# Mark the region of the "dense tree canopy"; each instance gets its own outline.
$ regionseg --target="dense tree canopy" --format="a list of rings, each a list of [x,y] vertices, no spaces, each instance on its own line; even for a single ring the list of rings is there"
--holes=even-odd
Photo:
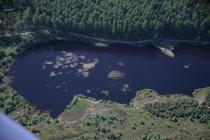
[[[146,38],[170,38],[206,40],[210,38],[210,1],[208,0],[158,0],[80,0],[82,1],[74,0],[31,0],[30,2],[27,0],[22,0],[18,2],[14,0],[13,4],[26,6],[26,4],[31,7],[26,8],[24,12],[16,12],[17,16],[15,17],[21,17],[17,23],[14,22],[19,30],[25,29],[25,25],[31,25],[52,27],[61,29],[65,29],[65,31],[74,31],[79,33],[104,36],[108,37],[129,38],[141,39]],[[11,20],[15,20],[13,15]]]

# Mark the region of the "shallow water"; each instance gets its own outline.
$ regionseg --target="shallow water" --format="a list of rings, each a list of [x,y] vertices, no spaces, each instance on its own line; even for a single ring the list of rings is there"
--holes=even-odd
[[[12,87],[17,90],[20,95],[22,95],[34,105],[40,109],[46,111],[50,111],[52,116],[56,116],[63,111],[67,104],[69,104],[74,96],[75,95],[80,93],[98,99],[110,100],[121,103],[129,103],[131,99],[135,96],[137,90],[148,88],[153,89],[162,94],[173,93],[180,93],[191,95],[194,89],[209,86],[210,84],[210,48],[190,47],[179,47],[174,50],[176,57],[172,58],[168,57],[163,54],[156,48],[149,47],[145,48],[130,48],[126,46],[119,45],[106,48],[97,48],[87,44],[67,42],[58,42],[51,42],[35,45],[22,54],[17,57],[14,64],[9,71],[9,75],[14,77],[14,82],[12,83]],[[121,77],[110,78],[112,75]]]

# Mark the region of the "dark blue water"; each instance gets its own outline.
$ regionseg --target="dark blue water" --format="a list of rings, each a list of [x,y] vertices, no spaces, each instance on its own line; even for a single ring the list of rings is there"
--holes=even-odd
[[[52,116],[56,116],[63,111],[66,105],[70,103],[75,94],[82,94],[99,99],[110,100],[121,103],[129,103],[131,99],[135,96],[137,90],[148,88],[153,89],[162,94],[174,93],[191,95],[194,89],[209,86],[210,84],[210,48],[190,47],[177,47],[174,51],[177,57],[173,58],[168,57],[163,54],[156,48],[149,47],[145,48],[130,48],[127,46],[121,46],[121,45],[105,48],[97,48],[93,46],[85,44],[68,42],[51,42],[43,44],[35,45],[19,56],[17,58],[9,73],[15,79],[11,86],[17,90],[19,94],[24,96],[29,101],[38,108],[45,111],[50,111]],[[119,72],[125,76],[118,79],[111,79],[107,77],[109,73],[114,70]],[[96,67],[92,67],[85,71],[83,66],[84,62],[86,64],[94,63]],[[74,62],[65,60],[70,58],[74,58]],[[86,73],[86,75],[81,74],[81,71]]]

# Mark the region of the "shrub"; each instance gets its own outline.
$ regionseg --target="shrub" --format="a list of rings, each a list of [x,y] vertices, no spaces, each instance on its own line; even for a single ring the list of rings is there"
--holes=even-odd
[[[6,57],[6,55],[4,51],[0,50],[0,59],[3,59],[1,58]]]
[[[206,99],[206,105],[209,106],[210,106],[210,93],[208,93]]]
[[[146,140],[163,140],[159,137],[161,136],[157,133],[149,133],[146,138]]]
[[[0,74],[0,83],[3,82],[4,75],[1,71]]]
[[[121,135],[117,133],[112,132],[108,135],[108,139],[111,140],[120,140],[121,139]]]
[[[172,121],[177,122],[178,120],[178,118],[190,118],[190,120],[198,119],[200,123],[207,123],[208,120],[210,120],[210,111],[207,107],[201,106],[193,99],[189,98],[190,99],[181,99],[174,101],[167,101],[169,102],[150,104],[145,106],[145,109],[149,112],[158,117],[167,118],[171,120]]]

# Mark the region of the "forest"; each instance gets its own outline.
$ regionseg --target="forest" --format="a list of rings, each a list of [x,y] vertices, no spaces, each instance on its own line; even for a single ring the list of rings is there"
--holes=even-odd
[[[22,1],[14,0],[4,0],[0,9],[3,10],[10,8],[15,8],[10,12],[1,12],[0,15],[3,19],[0,26],[1,30],[19,31],[30,30],[30,26],[54,28],[64,30],[70,32],[74,32],[89,35],[111,38],[139,40],[148,39],[172,39],[203,40],[209,40],[210,36],[210,4],[209,0],[182,0],[178,1],[174,0],[130,0],[83,0],[78,2],[77,0],[52,0],[54,1],[46,0],[20,0]]]

